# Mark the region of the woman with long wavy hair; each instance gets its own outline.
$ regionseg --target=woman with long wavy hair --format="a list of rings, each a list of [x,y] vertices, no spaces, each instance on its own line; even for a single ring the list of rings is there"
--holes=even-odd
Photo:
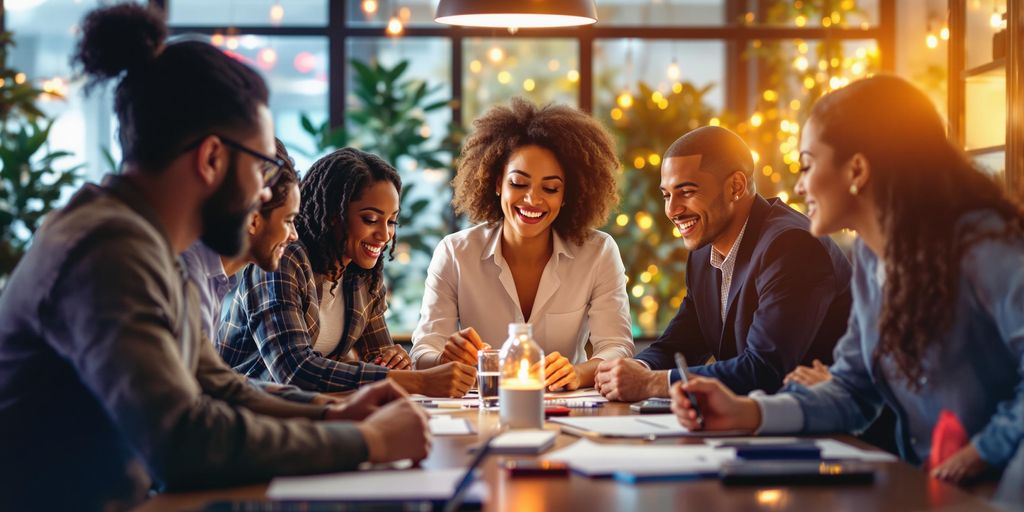
[[[406,351],[394,344],[384,319],[387,308],[383,279],[384,258],[393,252],[402,183],[396,169],[377,156],[352,148],[342,148],[316,161],[302,179],[300,212],[296,220],[297,241],[285,248],[277,271],[268,272],[252,266],[244,270],[226,320],[219,326],[219,353],[237,371],[257,379],[295,385],[308,391],[329,392],[347,391],[388,377],[410,392],[436,396],[462,396],[475,381],[475,367],[454,363],[423,371],[414,371]]]
[[[933,477],[956,482],[1005,465],[1024,438],[1024,211],[947,140],[944,124],[927,97],[903,79],[876,75],[824,96],[814,107],[801,135],[802,176],[796,190],[805,196],[813,234],[821,235],[851,228],[859,235],[854,247],[853,307],[847,333],[838,343],[829,381],[772,396],[736,397],[715,381],[699,378],[673,389],[673,409],[685,427],[700,428],[685,392],[695,392],[709,430],[742,429],[768,433],[790,432],[815,433],[864,430],[885,403],[897,413],[897,442],[904,459],[917,464],[926,461]],[[933,437],[946,437],[940,432],[965,432],[967,439],[954,450],[933,449]]]

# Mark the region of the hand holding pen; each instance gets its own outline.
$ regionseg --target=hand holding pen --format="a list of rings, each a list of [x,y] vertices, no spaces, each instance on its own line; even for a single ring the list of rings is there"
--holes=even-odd
[[[684,355],[680,352],[675,353],[675,361],[679,372],[681,376],[681,381],[684,386],[690,382],[686,371],[688,367]],[[695,418],[700,429],[703,429],[704,425],[704,419],[700,409],[695,395],[691,392],[687,392],[686,395],[693,409],[696,413],[696,418]]]
[[[760,407],[750,398],[736,395],[717,379],[704,377],[690,377],[685,373],[686,364],[681,355],[677,355],[677,366],[681,368],[681,380],[670,387],[671,409],[678,419],[681,425],[691,430],[755,432],[760,426],[762,421]]]

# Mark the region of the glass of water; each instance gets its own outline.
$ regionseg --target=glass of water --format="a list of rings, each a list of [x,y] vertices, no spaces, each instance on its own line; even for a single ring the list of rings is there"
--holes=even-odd
[[[479,396],[482,408],[492,407],[496,407],[498,403],[500,368],[500,350],[478,350],[478,370],[477,368]]]

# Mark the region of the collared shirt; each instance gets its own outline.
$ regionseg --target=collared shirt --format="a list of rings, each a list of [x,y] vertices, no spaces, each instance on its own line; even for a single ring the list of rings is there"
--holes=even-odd
[[[891,358],[873,358],[879,339],[878,325],[884,289],[882,261],[859,240],[854,244],[853,306],[848,330],[835,347],[836,361],[830,369],[833,379],[810,387],[790,386],[786,392],[770,396],[750,394],[762,409],[761,433],[817,433],[860,430],[868,426],[884,402],[897,413],[897,440],[902,457],[916,464],[929,459],[932,430],[942,410],[950,410],[960,420],[982,459],[996,467],[1006,464],[1024,439],[1024,388],[1022,382],[1024,363],[1024,262],[1024,241],[1002,239],[1005,221],[989,209],[964,214],[954,228],[962,235],[977,238],[961,255],[959,280],[950,328],[934,340],[921,359],[923,374],[915,388],[909,385]]]
[[[368,456],[359,428],[350,423],[308,421],[322,416],[325,407],[288,403],[253,389],[223,363],[201,331],[195,286],[183,278],[174,250],[156,215],[127,178],[112,175],[103,187],[87,184],[72,197],[65,208],[51,213],[0,296],[0,468],[5,482],[0,509],[127,509],[145,497],[153,479],[168,488],[235,485],[266,480],[275,475],[321,472],[354,468]]]
[[[741,244],[746,227],[748,221],[745,221],[743,226],[731,248],[728,254],[723,257],[712,245],[710,253],[710,265],[720,271],[722,275],[722,279],[720,291],[720,312],[722,320],[725,321],[729,291],[731,284],[738,251]]]
[[[224,299],[237,285],[237,275],[227,276],[220,255],[200,241],[196,242],[180,256],[188,277],[195,285],[199,293],[200,303],[199,307],[204,333],[211,341],[217,336]],[[310,403],[317,397],[317,393],[304,391],[295,386],[276,384],[258,380],[249,379],[250,383],[258,388],[276,396],[295,402]]]
[[[624,269],[617,246],[611,236],[594,230],[582,245],[569,244],[554,232],[552,254],[543,271],[528,322],[533,325],[534,338],[546,353],[558,352],[574,364],[586,361],[585,345],[589,339],[593,347],[592,357],[607,360],[632,356],[634,351]],[[502,225],[483,224],[446,236],[436,249],[428,270],[420,321],[413,335],[412,358],[417,367],[431,367],[441,354],[447,337],[461,328],[473,327],[485,342],[498,349],[507,338],[509,323],[525,321],[512,273],[502,251]]]
[[[199,291],[201,306],[200,311],[202,318],[204,330],[211,339],[216,335],[222,309],[224,297],[237,285],[237,277],[226,275],[220,255],[198,240],[182,254],[181,258],[189,277],[196,284]]]
[[[294,385],[308,391],[331,392],[351,390],[365,384],[386,378],[389,370],[385,367],[368,363],[393,343],[384,319],[387,307],[383,288],[371,294],[367,275],[355,269],[345,271],[339,288],[345,299],[345,328],[341,341],[331,354],[314,351],[313,345],[319,334],[321,324],[320,297],[324,290],[324,278],[314,273],[305,248],[300,241],[286,247],[277,272],[265,272],[253,264],[245,268],[226,317],[219,328],[217,348],[224,360],[237,371],[252,378]],[[344,356],[354,347],[363,362],[344,361]]]

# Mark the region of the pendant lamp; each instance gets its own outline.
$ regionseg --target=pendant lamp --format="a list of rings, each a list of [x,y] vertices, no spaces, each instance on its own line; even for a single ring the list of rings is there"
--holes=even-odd
[[[501,28],[544,28],[588,25],[597,22],[596,8],[592,0],[440,0],[436,12],[435,21],[442,24],[478,27]]]

